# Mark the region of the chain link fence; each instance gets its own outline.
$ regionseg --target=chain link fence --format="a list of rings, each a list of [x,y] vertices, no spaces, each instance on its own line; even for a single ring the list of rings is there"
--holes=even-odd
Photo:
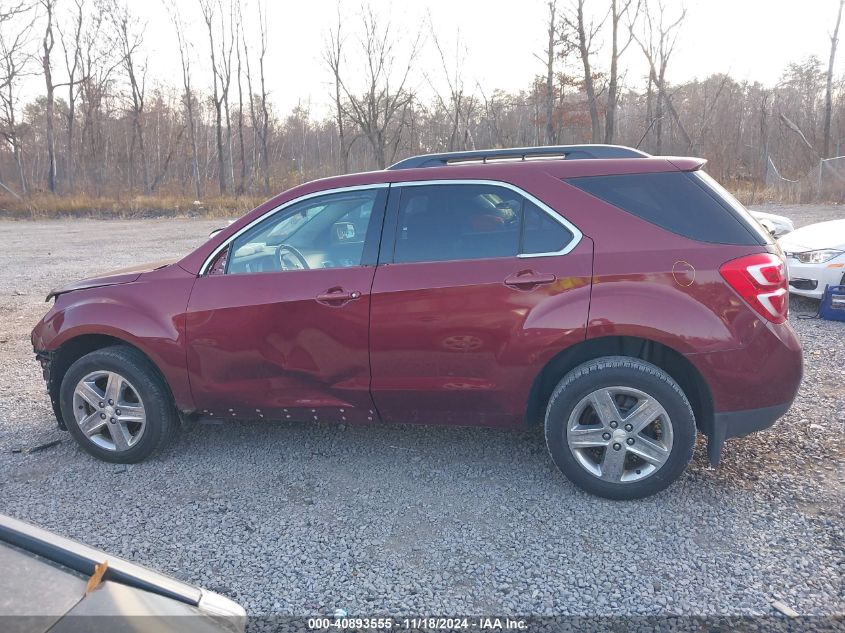
[[[783,176],[770,156],[767,160],[766,181],[767,188],[774,190],[783,201],[795,203],[817,201],[821,201],[841,203],[845,202],[845,155],[831,158],[821,159],[808,173],[797,179],[790,179]]]

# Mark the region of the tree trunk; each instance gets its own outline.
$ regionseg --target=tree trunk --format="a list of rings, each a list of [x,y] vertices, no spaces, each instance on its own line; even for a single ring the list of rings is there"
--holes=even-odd
[[[221,196],[225,195],[227,187],[226,180],[224,148],[222,126],[222,100],[220,97],[220,90],[218,86],[218,71],[216,63],[215,47],[212,22],[213,22],[213,9],[209,3],[202,5],[204,19],[206,24],[208,33],[211,57],[211,62],[213,74],[213,95],[215,110],[215,134],[217,154],[217,164],[219,192]]]
[[[662,84],[662,80],[658,79],[655,82],[657,89],[655,109],[655,155],[661,155],[662,151],[663,131],[663,116],[664,94],[661,88]]]
[[[553,146],[557,141],[557,137],[554,124],[554,108],[555,104],[554,83],[554,64],[556,36],[556,20],[557,14],[555,0],[548,1],[549,14],[546,68],[546,92],[545,96],[546,118],[546,143]]]
[[[252,131],[252,159],[250,181],[250,188],[252,187],[252,183],[256,174],[256,167],[259,162],[257,154],[259,145],[258,124],[255,107],[255,100],[253,91],[249,52],[243,32],[241,34],[244,51],[247,85],[249,97],[250,120]]]
[[[75,100],[71,94],[68,104],[67,125],[67,156],[65,164],[64,174],[66,185],[66,192],[72,193],[74,189],[74,160],[73,153],[75,125]],[[72,82],[68,92],[73,93],[73,86]]]
[[[56,167],[54,121],[54,89],[51,64],[51,53],[54,45],[53,28],[53,12],[55,0],[44,0],[43,5],[46,11],[46,23],[45,32],[42,43],[43,47],[42,68],[44,74],[46,91],[46,135],[48,168],[47,181],[48,190],[52,193],[56,193]]]
[[[618,92],[618,63],[620,55],[618,40],[619,23],[622,16],[628,9],[627,3],[620,12],[617,0],[611,0],[611,61],[609,71],[607,105],[605,115],[605,134],[604,143],[613,144],[616,130],[616,113],[619,99]]]
[[[13,154],[18,171],[21,194],[24,197],[28,196],[28,189],[26,176],[24,166],[21,145],[19,139],[15,138],[12,142],[13,148]]]
[[[243,101],[242,84],[241,61],[241,52],[239,42],[237,45],[237,77],[238,99],[238,110],[237,119],[240,163],[239,182],[237,189],[238,195],[242,195],[245,191],[246,173],[246,164],[245,145],[243,127]]]
[[[267,43],[267,34],[266,13],[259,9],[261,48],[259,63],[261,95],[262,131],[261,135],[262,149],[262,165],[265,196],[270,194],[269,158],[268,151],[268,139],[269,117],[265,79],[265,72],[264,61],[266,53]]]
[[[831,44],[826,81],[825,104],[823,130],[823,141],[822,158],[830,158],[830,138],[832,111],[833,78],[835,57],[838,43],[838,34],[845,0],[841,0],[833,33],[831,36]]]
[[[653,82],[651,73],[648,78],[646,97],[646,130],[643,137],[651,136],[651,131],[654,124],[654,97]],[[647,145],[651,150],[651,143],[648,141]]]
[[[588,105],[591,121],[591,142],[596,143],[601,142],[600,123],[594,83],[592,73],[590,61],[590,51],[588,46],[584,10],[584,0],[578,0],[577,11],[577,25],[578,47],[583,66],[584,72],[585,91],[587,96]]]
[[[759,125],[760,137],[760,163],[758,179],[761,184],[765,185],[768,168],[768,137],[769,133],[768,116],[768,102],[770,94],[768,91],[764,91],[761,96]]]

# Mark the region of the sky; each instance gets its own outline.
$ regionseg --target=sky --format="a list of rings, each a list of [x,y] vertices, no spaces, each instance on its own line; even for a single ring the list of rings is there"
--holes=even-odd
[[[463,81],[469,90],[489,92],[496,88],[513,91],[528,87],[533,75],[543,73],[543,65],[534,55],[541,55],[545,45],[546,0],[416,0],[412,2],[369,0],[368,4],[389,24],[400,42],[398,56],[420,30],[426,42],[411,85],[425,95],[444,87],[442,66],[432,40],[430,21],[451,67],[457,57],[461,58]],[[777,82],[787,64],[815,54],[826,64],[838,0],[665,0],[668,15],[677,15],[683,5],[688,12],[666,77],[674,83],[725,71],[738,80],[757,80],[770,86]],[[267,83],[271,99],[281,113],[303,103],[317,116],[330,112],[332,79],[321,57],[327,34],[337,21],[338,0],[266,0],[268,23]],[[177,41],[163,0],[125,0],[146,25],[145,47],[149,79],[177,86],[181,83]],[[211,86],[211,73],[206,36],[196,0],[175,0],[186,25],[187,39],[193,44],[196,86]],[[348,67],[350,77],[357,71],[354,54],[359,47],[360,1],[339,0],[350,58]],[[622,60],[628,85],[640,85],[647,71],[641,51],[633,43]],[[248,38],[258,44],[258,0],[242,0],[245,28]],[[604,10],[608,0],[587,0],[588,13]],[[605,64],[608,35],[602,33],[598,68]],[[24,92],[37,94],[43,83],[31,77]],[[845,45],[840,46],[837,74],[845,74]],[[462,52],[456,56],[457,39],[462,43]],[[558,0],[558,6],[565,6],[573,0]]]

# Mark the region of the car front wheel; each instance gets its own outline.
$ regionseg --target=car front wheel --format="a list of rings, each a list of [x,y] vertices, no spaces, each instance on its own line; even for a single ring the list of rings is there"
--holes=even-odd
[[[687,398],[677,383],[664,371],[649,362],[627,357],[605,357],[584,363],[567,374],[554,390],[547,408],[545,426],[547,444],[554,462],[573,483],[590,493],[613,499],[634,499],[654,494],[664,489],[680,476],[692,458],[696,431],[695,419]]]
[[[115,346],[94,351],[82,357],[72,364],[63,377],[60,395],[60,404],[68,429],[81,447],[92,455],[106,461],[120,463],[134,463],[142,461],[158,449],[176,426],[176,414],[167,388],[157,371],[140,352],[125,346]]]

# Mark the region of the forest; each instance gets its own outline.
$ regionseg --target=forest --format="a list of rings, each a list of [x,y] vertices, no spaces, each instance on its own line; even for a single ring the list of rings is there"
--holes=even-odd
[[[331,110],[317,114],[304,105],[280,112],[267,88],[267,74],[279,71],[267,56],[268,30],[266,5],[244,7],[238,0],[166,1],[169,31],[159,25],[154,33],[125,0],[4,0],[0,6],[0,212],[39,214],[70,212],[130,213],[147,211],[230,212],[246,210],[259,200],[307,180],[341,173],[383,168],[406,156],[437,151],[595,142],[635,146],[656,155],[695,155],[708,159],[708,171],[745,201],[845,202],[845,127],[845,77],[834,72],[844,0],[820,1],[819,19],[828,27],[827,58],[814,56],[789,63],[774,86],[718,74],[673,85],[666,78],[688,23],[683,3],[660,0],[552,0],[544,4],[546,20],[536,25],[536,67],[527,70],[523,89],[514,92],[481,85],[463,74],[461,45],[423,24],[417,33],[404,33],[366,4],[326,24],[320,67],[331,90]],[[171,41],[178,83],[148,76],[146,58],[151,41]],[[189,9],[203,26],[204,41],[187,42],[182,24]],[[632,77],[625,64],[636,56],[648,70],[645,77]],[[422,49],[433,51],[440,67],[420,69]],[[39,94],[24,94],[23,85],[37,77]],[[245,37],[246,21],[258,25],[259,37]],[[421,95],[420,74],[437,77]]]

